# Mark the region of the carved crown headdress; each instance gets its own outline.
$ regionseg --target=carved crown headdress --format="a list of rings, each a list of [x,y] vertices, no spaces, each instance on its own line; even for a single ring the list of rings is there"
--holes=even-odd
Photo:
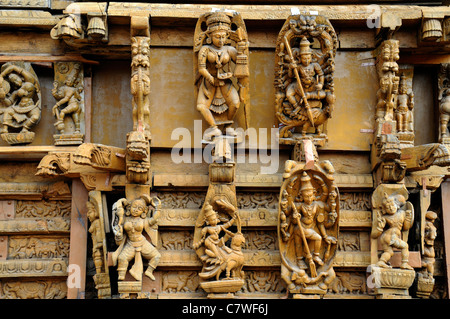
[[[300,192],[307,190],[314,190],[314,188],[311,182],[311,177],[305,172],[303,172],[301,179],[301,185]]]
[[[206,31],[211,32],[221,30],[229,31],[231,28],[231,19],[225,13],[221,12],[218,12],[210,14],[206,20],[206,23],[208,30]]]
[[[302,55],[307,54],[311,54],[312,52],[311,53],[310,43],[306,37],[303,37],[301,41],[300,42],[300,50],[299,54]]]

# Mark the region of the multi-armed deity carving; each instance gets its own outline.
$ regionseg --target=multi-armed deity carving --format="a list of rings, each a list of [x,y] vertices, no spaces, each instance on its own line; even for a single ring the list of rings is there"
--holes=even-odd
[[[376,188],[372,196],[372,246],[371,250],[372,256],[372,263],[370,266],[370,270],[375,280],[375,294],[382,295],[387,294],[408,297],[408,289],[413,283],[415,276],[415,272],[413,268],[409,263],[409,255],[408,234],[414,222],[414,209],[411,203],[407,201],[408,197],[408,192],[406,188],[403,184],[382,184]],[[395,250],[400,250],[400,262],[394,267],[391,262],[394,255]],[[381,247],[381,255],[378,251],[378,247]]]
[[[327,168],[331,163],[314,164],[314,169],[306,169],[306,164],[294,161],[287,161],[283,182],[280,193],[278,221],[278,236],[281,258],[281,276],[288,286],[288,291],[296,296],[309,295],[322,295],[326,293],[329,285],[333,282],[335,275],[333,263],[337,247],[339,215],[339,192],[334,180],[333,174]]]
[[[334,83],[335,58],[337,45],[337,37],[334,29],[327,18],[320,16],[293,15],[288,18],[279,33],[276,46],[275,85],[275,104],[276,116],[283,126],[280,131],[280,140],[289,143],[288,139],[298,137],[302,138],[308,135],[313,136],[315,144],[323,146],[327,138],[324,125],[331,116],[335,104]],[[297,127],[301,129],[301,135],[296,131]]]
[[[236,132],[232,127],[236,113],[243,105],[247,128],[249,117],[249,101],[248,38],[244,22],[238,13],[220,12],[212,12],[202,15],[199,19],[196,26],[194,38],[194,67],[197,102],[197,109],[202,115],[209,127],[204,136],[204,140],[210,140],[214,136],[227,135],[236,136]]]
[[[157,248],[158,242],[158,218],[160,214],[159,207],[159,199],[144,194],[133,200],[128,200],[125,198],[119,199],[113,206],[112,228],[118,249],[112,254],[113,265],[117,266],[119,285],[124,286],[127,291],[141,292],[143,269],[143,257],[148,261],[148,266],[144,274],[151,279],[155,280],[154,272],[159,262],[161,256]],[[129,264],[133,260],[135,261],[129,271],[130,274],[136,281],[125,280]],[[147,239],[143,232],[147,234],[150,240]]]
[[[241,222],[237,206],[236,191],[234,182],[235,172],[235,163],[212,163],[210,167],[210,183],[204,204],[199,214],[195,227],[193,247],[203,264],[202,270],[199,274],[201,287],[208,293],[208,298],[227,297],[232,297],[234,293],[240,290],[244,284],[244,274],[242,270],[244,262],[244,255],[241,249],[246,240],[241,231]]]
[[[0,132],[3,140],[12,145],[17,144],[30,144],[34,139],[34,132],[30,131],[39,121],[41,117],[41,93],[39,81],[37,76],[32,68],[30,63],[22,62],[9,62],[2,65],[0,76],[0,110],[1,128]]]
[[[53,106],[52,111],[56,119],[55,126],[59,133],[54,136],[56,145],[77,145],[82,143],[84,136],[81,131],[82,130],[84,105],[82,93],[84,89],[83,78],[83,67],[81,63],[77,62],[57,62],[55,65],[55,79],[53,83],[52,95],[58,102]]]

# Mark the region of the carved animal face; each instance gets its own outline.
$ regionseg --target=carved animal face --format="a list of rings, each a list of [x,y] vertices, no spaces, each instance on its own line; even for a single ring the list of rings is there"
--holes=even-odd
[[[131,48],[132,56],[132,61],[131,66],[134,67],[138,67],[140,66],[146,68],[150,66],[149,57],[149,52],[150,52],[149,48],[150,44],[149,41],[150,41],[148,37],[134,37],[131,39],[132,45],[131,44],[132,50]]]

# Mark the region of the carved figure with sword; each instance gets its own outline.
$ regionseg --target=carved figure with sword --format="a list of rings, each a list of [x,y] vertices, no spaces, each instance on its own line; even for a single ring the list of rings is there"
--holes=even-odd
[[[326,93],[323,89],[324,81],[324,73],[318,62],[312,62],[312,53],[310,47],[310,43],[305,36],[300,42],[300,49],[295,49],[298,52],[300,65],[297,65],[297,63],[288,39],[285,36],[283,40],[290,61],[289,70],[289,76],[295,76],[296,81],[292,82],[287,88],[286,93],[287,98],[294,108],[293,113],[295,115],[300,111],[302,101],[306,109],[308,118],[308,119],[314,128],[314,119],[309,100],[320,100],[326,98]]]

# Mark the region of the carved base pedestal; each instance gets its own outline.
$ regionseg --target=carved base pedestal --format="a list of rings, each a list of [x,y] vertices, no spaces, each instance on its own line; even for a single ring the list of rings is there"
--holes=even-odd
[[[374,293],[377,299],[411,299],[408,289],[412,286],[415,278],[415,271],[413,270],[400,269],[388,268],[382,268],[377,266],[371,265],[371,272],[374,279]]]
[[[83,142],[84,138],[84,134],[76,133],[72,134],[57,134],[53,135],[55,141],[55,145],[81,145]]]
[[[448,146],[450,146],[450,137],[445,137],[440,139],[440,143],[445,144]]]
[[[292,298],[295,299],[321,299],[321,295],[313,294],[293,294]]]
[[[1,134],[1,138],[6,142],[11,145],[30,144],[34,139],[35,133],[33,132],[27,131],[29,132],[11,133],[5,133]]]
[[[232,279],[230,280],[223,280],[206,282],[202,282],[200,285],[203,290],[208,293],[207,298],[212,299],[230,299],[235,298],[235,293],[241,289],[245,282],[243,279]]]
[[[415,136],[413,132],[398,132],[396,135],[400,143],[400,148],[413,147],[414,145],[414,138]]]
[[[142,286],[142,281],[119,281],[118,284],[118,290],[121,299],[130,299],[130,294],[141,294]]]
[[[309,134],[305,136],[300,133],[293,133],[291,137],[280,138],[279,140],[280,144],[289,145],[295,145],[305,139],[309,139],[312,140],[313,144],[318,147],[322,147],[325,146],[326,142],[327,142],[328,138],[326,134]]]
[[[435,280],[433,277],[427,277],[420,273],[418,273],[417,276],[417,284],[416,293],[417,297],[423,298],[425,299],[429,298],[430,295],[434,288]]]
[[[98,298],[100,299],[111,298],[111,290],[109,274],[105,273],[99,273],[93,276],[93,277],[95,284],[95,286],[98,292]]]

